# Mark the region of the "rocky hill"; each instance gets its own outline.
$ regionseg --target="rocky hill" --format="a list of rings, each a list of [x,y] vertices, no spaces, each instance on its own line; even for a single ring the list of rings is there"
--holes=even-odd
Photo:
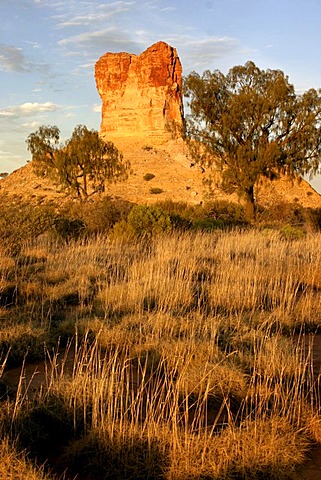
[[[137,203],[153,203],[157,201],[169,199],[196,204],[201,203],[209,199],[239,201],[236,195],[226,195],[219,187],[219,173],[206,171],[198,166],[190,156],[180,133],[183,121],[182,84],[182,68],[176,50],[163,42],[157,42],[139,56],[123,53],[107,53],[98,60],[95,67],[95,76],[98,91],[102,99],[102,119],[100,133],[103,138],[113,141],[132,166],[127,182],[109,185],[105,188],[107,194]],[[22,199],[29,202],[42,203],[54,201],[60,203],[65,201],[66,195],[58,191],[56,186],[47,179],[41,179],[35,176],[30,163],[0,181],[0,194],[9,195],[14,200]],[[284,202],[296,202],[305,207],[321,208],[321,197],[306,181],[291,181],[286,176],[272,182],[263,179],[256,193],[258,203],[264,206]],[[211,197],[207,183],[212,176]]]

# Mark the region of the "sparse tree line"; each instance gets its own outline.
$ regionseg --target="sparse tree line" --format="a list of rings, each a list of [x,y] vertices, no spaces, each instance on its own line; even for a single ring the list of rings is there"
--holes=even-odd
[[[192,205],[182,202],[165,201],[150,205],[139,205],[120,200],[114,200],[106,196],[85,202],[70,201],[61,206],[53,204],[40,204],[36,206],[22,201],[13,203],[11,198],[2,195],[1,200],[2,208],[0,220],[0,248],[10,254],[18,255],[25,244],[43,235],[57,241],[68,242],[81,239],[85,240],[102,235],[114,240],[150,239],[155,236],[177,232],[208,232],[216,230],[247,229],[253,227],[253,222],[248,222],[245,209],[239,204],[225,201],[209,202],[202,205]],[[302,238],[309,232],[321,230],[321,209],[304,208],[294,203],[281,203],[268,208],[258,207],[255,225],[258,229],[269,229],[278,230],[282,238],[293,240]]]

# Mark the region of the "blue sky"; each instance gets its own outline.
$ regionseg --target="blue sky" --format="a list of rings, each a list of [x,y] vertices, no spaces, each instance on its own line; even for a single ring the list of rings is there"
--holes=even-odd
[[[91,128],[100,129],[100,99],[96,90],[94,76],[94,63],[106,52],[125,51],[138,54],[155,42],[161,40],[166,41],[176,48],[181,59],[185,76],[193,69],[201,73],[206,69],[218,69],[226,73],[231,67],[253,60],[261,69],[276,68],[285,71],[298,94],[312,87],[321,89],[321,64],[320,60],[321,38],[321,0],[129,0],[125,1],[95,0],[0,0],[0,172],[10,172],[26,163],[30,156],[25,143],[27,136],[41,125],[58,125],[64,138],[69,138],[76,124],[84,124]],[[315,184],[321,192],[321,180],[317,179]]]

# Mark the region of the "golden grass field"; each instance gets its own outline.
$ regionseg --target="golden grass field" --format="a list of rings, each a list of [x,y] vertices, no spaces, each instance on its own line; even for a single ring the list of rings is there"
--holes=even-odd
[[[20,480],[65,478],[94,479],[162,479],[166,480],[209,479],[296,479],[311,450],[321,439],[319,375],[313,365],[310,339],[321,325],[321,233],[311,233],[300,239],[286,241],[277,231],[252,229],[198,233],[173,233],[153,238],[128,241],[103,237],[65,243],[43,237],[25,246],[16,258],[4,252],[0,259],[0,342],[1,414],[0,478]],[[26,370],[29,362],[45,365],[35,387]],[[10,373],[22,367],[17,381]]]

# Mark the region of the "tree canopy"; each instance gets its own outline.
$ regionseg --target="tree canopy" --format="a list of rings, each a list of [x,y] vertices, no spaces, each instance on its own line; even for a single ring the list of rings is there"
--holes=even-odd
[[[70,139],[63,144],[60,141],[60,132],[57,126],[41,126],[37,131],[30,134],[26,141],[31,154],[35,173],[40,176],[47,176],[60,185],[63,189],[68,190],[83,199],[95,193],[104,191],[106,181],[111,182],[126,179],[129,165],[123,159],[122,155],[112,142],[106,142],[100,138],[98,132],[94,130],[89,130],[86,126],[78,125],[74,130]]]
[[[213,72],[205,71],[202,76],[195,72],[190,73],[185,79],[184,92],[189,102],[191,113],[186,126],[186,134],[196,159],[204,166],[218,165],[222,173],[222,187],[229,192],[235,191],[247,201],[249,216],[255,213],[255,187],[261,175],[272,179],[280,172],[293,176],[297,174],[315,174],[319,169],[321,149],[321,90],[311,89],[301,95],[297,95],[287,76],[280,70],[261,70],[252,62],[248,62],[243,66],[235,66],[225,75],[217,70]]]

